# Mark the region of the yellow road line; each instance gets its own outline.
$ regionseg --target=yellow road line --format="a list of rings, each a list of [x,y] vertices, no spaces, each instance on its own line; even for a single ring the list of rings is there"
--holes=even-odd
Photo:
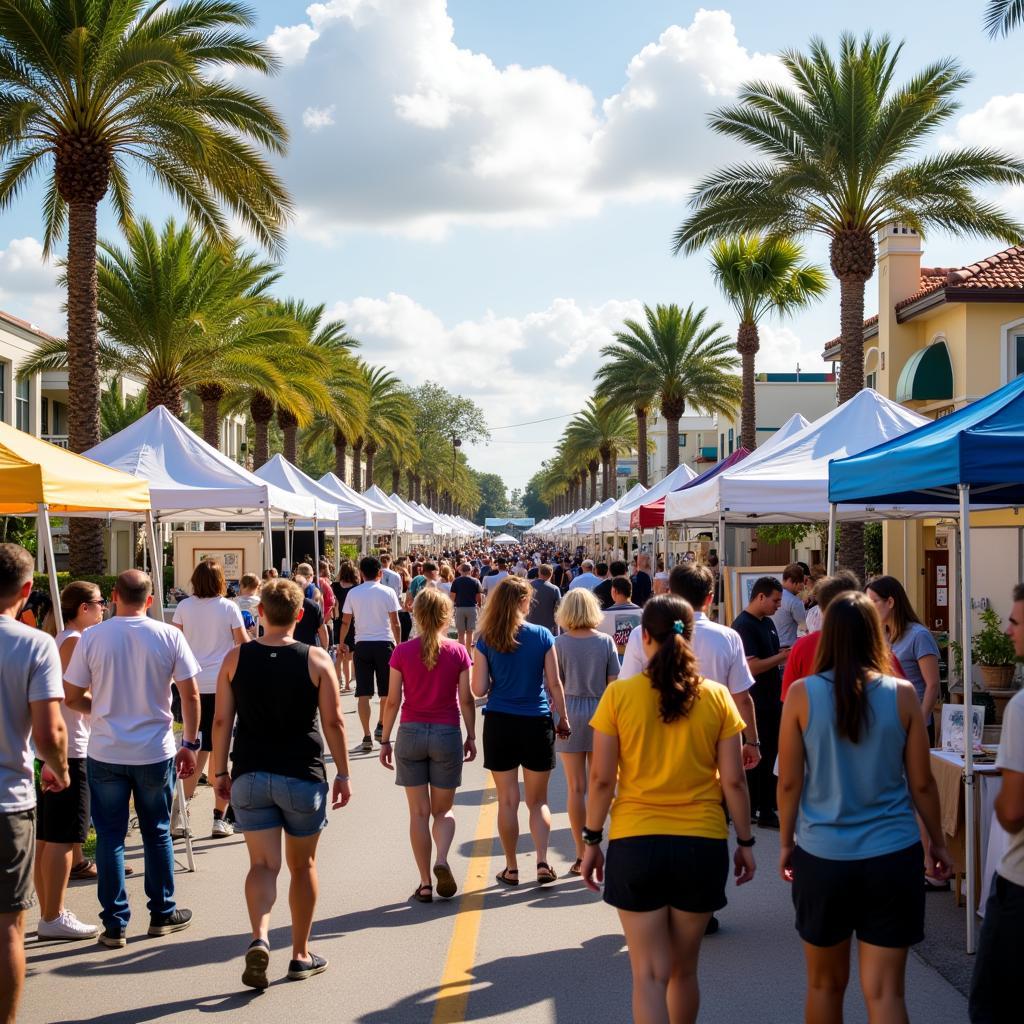
[[[462,894],[431,1024],[460,1024],[464,1021],[468,1000],[484,902],[484,890],[490,886],[491,853],[497,824],[497,798],[492,776],[488,773],[477,826]]]

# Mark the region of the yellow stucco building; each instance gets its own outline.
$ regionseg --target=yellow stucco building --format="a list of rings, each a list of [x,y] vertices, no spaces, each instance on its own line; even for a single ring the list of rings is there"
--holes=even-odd
[[[1024,246],[1012,247],[962,267],[940,268],[923,267],[921,238],[913,229],[891,224],[878,238],[878,314],[864,323],[865,384],[929,417],[940,417],[990,392],[1024,372]],[[929,628],[946,628],[952,607],[939,601],[951,602],[955,567],[944,567],[948,557],[942,523],[930,521],[916,524],[885,524],[884,570],[905,580],[910,597]],[[988,600],[1004,618],[1009,611],[1011,586],[1024,578],[1024,518],[1017,509],[972,516],[974,565],[972,595],[976,602]],[[824,350],[825,360],[839,360],[839,339],[833,339]]]

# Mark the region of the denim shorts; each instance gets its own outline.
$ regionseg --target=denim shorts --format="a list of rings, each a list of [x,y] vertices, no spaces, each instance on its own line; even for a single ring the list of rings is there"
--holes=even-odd
[[[283,828],[287,834],[296,837],[312,836],[327,826],[328,784],[264,772],[247,772],[232,782],[231,801],[235,816],[235,829],[242,832]]]
[[[462,782],[463,756],[463,740],[460,725],[430,723],[402,722],[398,729],[395,746],[396,784],[403,787],[415,787],[427,785],[442,789],[457,789]]]

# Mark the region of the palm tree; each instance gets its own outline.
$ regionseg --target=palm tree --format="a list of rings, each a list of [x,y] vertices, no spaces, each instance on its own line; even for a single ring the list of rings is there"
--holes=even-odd
[[[1024,0],[990,0],[985,13],[985,28],[991,38],[1007,34],[1024,23]]]
[[[110,386],[100,395],[100,416],[101,436],[104,440],[118,433],[142,417],[147,411],[147,394],[144,390],[133,396],[123,396],[117,382],[110,382]]]
[[[739,322],[736,346],[742,361],[741,445],[751,451],[756,447],[755,358],[759,348],[759,321],[769,313],[785,315],[805,307],[827,291],[828,285],[824,269],[804,262],[803,249],[791,239],[743,234],[717,240],[711,248],[712,271],[716,282],[735,312]]]
[[[638,481],[647,488],[649,477],[649,447],[647,425],[649,410],[656,397],[656,390],[647,379],[638,379],[632,373],[628,360],[623,362],[613,360],[603,364],[598,370],[596,376],[596,396],[606,399],[616,407],[631,409],[634,415],[637,440]]]
[[[602,472],[602,501],[611,497],[614,485],[614,468],[618,454],[637,447],[637,435],[636,424],[626,409],[601,399],[590,399],[584,409],[572,419],[566,429],[567,446],[570,451],[587,458],[595,463],[595,468],[592,472],[592,485],[596,474],[596,461],[592,458],[596,452]]]
[[[679,466],[679,420],[687,407],[703,415],[732,414],[741,399],[740,381],[732,373],[738,362],[720,322],[706,323],[707,309],[695,310],[692,303],[685,311],[673,305],[645,306],[645,322],[626,320],[623,331],[616,332],[616,341],[600,350],[606,362],[598,371],[598,381],[602,382],[611,375],[606,370],[609,364],[618,364],[615,374],[649,382],[655,393],[667,430],[667,469],[670,473]]]
[[[44,246],[47,255],[67,229],[67,264],[69,447],[79,453],[99,442],[99,363],[96,260],[98,205],[109,194],[117,220],[126,229],[134,219],[128,161],[132,160],[175,197],[210,236],[223,241],[229,237],[228,209],[266,246],[279,248],[290,204],[284,186],[261,151],[283,152],[287,134],[284,124],[260,97],[229,82],[222,70],[243,69],[269,73],[278,65],[273,52],[246,32],[254,25],[252,10],[238,0],[192,0],[171,6],[160,0],[109,0],[85,3],[68,0],[0,0],[0,211],[10,205],[35,174],[45,171]],[[99,521],[71,519],[71,574],[100,573],[103,567],[103,535]]]
[[[409,394],[396,376],[385,368],[377,367],[366,367],[366,390],[370,414],[362,437],[365,441],[366,467],[366,481],[368,486],[373,482],[374,460],[377,453],[383,448],[393,448],[408,443],[413,434],[413,405]]]
[[[749,82],[741,88],[737,104],[722,108],[710,118],[713,129],[753,146],[765,159],[727,167],[700,181],[691,198],[692,213],[674,234],[674,251],[692,252],[719,237],[748,232],[795,237],[813,231],[830,239],[831,269],[840,282],[841,368],[838,397],[845,402],[863,387],[863,324],[865,285],[876,267],[875,232],[896,221],[922,233],[932,226],[960,235],[996,236],[1015,243],[1024,229],[993,204],[976,196],[977,186],[1024,183],[1024,163],[988,148],[952,148],[914,159],[912,152],[959,108],[956,96],[969,81],[969,75],[949,57],[927,66],[901,87],[894,84],[901,44],[866,34],[861,41],[845,32],[835,58],[821,39],[811,40],[808,55],[789,50],[781,55],[791,83]],[[840,560],[849,568],[863,573],[863,531],[855,524],[845,524],[840,543]]]

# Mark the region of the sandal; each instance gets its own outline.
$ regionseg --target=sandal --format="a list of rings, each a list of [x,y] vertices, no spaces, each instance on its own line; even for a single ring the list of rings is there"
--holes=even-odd
[[[549,884],[557,879],[557,875],[550,866],[545,862],[538,862],[537,867],[537,882],[541,885]]]
[[[497,882],[507,886],[514,887],[519,885],[518,873],[518,869],[514,869],[506,867],[499,872],[495,877]],[[514,875],[515,877],[510,877]]]
[[[429,884],[423,884],[416,889],[412,895],[411,899],[423,903],[429,903],[433,902],[433,886]]]
[[[581,876],[582,872],[581,868],[582,866],[582,858],[577,858],[569,870],[569,875]]]
[[[457,884],[451,871],[447,864],[436,864],[433,869],[437,882],[437,892],[440,897],[447,899],[451,898],[457,893]]]
[[[79,864],[72,866],[69,878],[77,880],[86,880],[98,878],[98,870],[94,861],[88,858],[84,858]]]

